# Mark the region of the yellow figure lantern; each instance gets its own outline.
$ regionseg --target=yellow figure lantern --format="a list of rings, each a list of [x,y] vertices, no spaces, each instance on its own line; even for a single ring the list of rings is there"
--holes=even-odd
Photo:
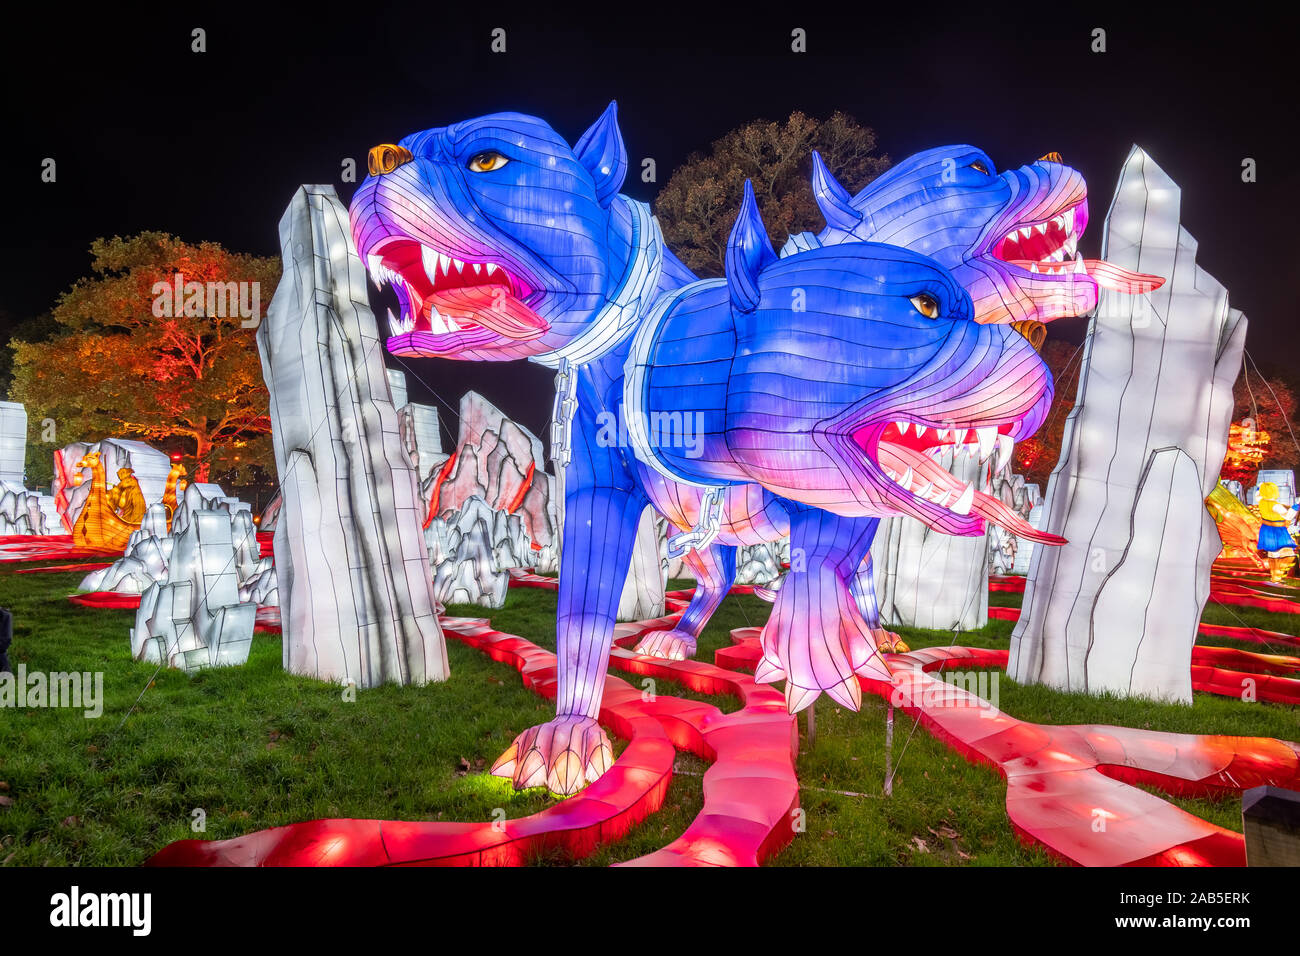
[[[1297,517],[1295,509],[1282,505],[1278,500],[1279,490],[1275,483],[1265,481],[1260,487],[1257,507],[1260,515],[1261,523],[1257,541],[1257,550],[1262,553],[1272,581],[1279,582],[1287,577],[1296,560],[1295,543],[1288,531],[1288,525]]]

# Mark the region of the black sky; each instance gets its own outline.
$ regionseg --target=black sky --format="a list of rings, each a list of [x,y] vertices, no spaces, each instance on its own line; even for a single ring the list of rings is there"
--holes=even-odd
[[[932,3],[864,4],[838,9],[799,3],[739,10],[647,3],[564,12],[541,2],[512,9],[502,4],[425,4],[418,10],[313,5],[297,11],[195,5],[149,14],[124,7],[84,16],[41,7],[10,20],[0,45],[4,81],[6,224],[0,244],[0,328],[46,310],[89,266],[88,246],[94,237],[156,229],[250,253],[276,255],[278,218],[301,182],[333,182],[346,203],[355,186],[338,182],[343,157],[363,162],[368,147],[429,127],[507,108],[540,115],[573,141],[613,98],[635,170],[644,156],[656,159],[660,185],[688,154],[749,119],[843,110],[877,131],[882,148],[896,159],[930,146],[961,142],[982,146],[1004,168],[1056,150],[1089,179],[1094,224],[1080,247],[1097,256],[1102,219],[1121,163],[1133,142],[1144,146],[1183,188],[1183,224],[1200,240],[1198,261],[1221,281],[1251,320],[1248,349],[1275,364],[1294,346],[1298,195],[1296,13],[1263,15],[1264,5],[1141,12],[1040,4],[962,4],[947,11]],[[428,360],[411,368],[451,403],[473,386],[538,433],[549,414],[549,372],[534,366],[500,367]],[[193,27],[206,29],[208,53],[189,52]],[[807,30],[808,53],[789,52],[794,27]],[[632,179],[624,191],[650,201],[656,187]],[[490,30],[507,30],[507,53],[490,52]],[[57,159],[57,183],[40,182],[41,160]],[[1258,161],[1258,183],[1240,181],[1244,157]],[[1089,51],[1094,27],[1107,30],[1107,53]],[[413,378],[412,397],[432,399]]]

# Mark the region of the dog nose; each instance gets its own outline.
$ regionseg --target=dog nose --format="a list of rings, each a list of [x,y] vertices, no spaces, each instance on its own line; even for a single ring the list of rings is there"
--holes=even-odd
[[[391,172],[400,166],[413,160],[413,156],[410,151],[400,145],[390,144],[381,144],[370,149],[368,155],[368,168],[371,175],[381,175]]]
[[[1036,352],[1040,352],[1047,333],[1046,324],[1033,320],[1021,320],[1011,323],[1012,328],[1021,334],[1030,344]]]
[[[1052,151],[1039,158],[1040,162],[1044,161],[1059,164],[1063,164],[1063,160],[1061,154],[1055,151]]]

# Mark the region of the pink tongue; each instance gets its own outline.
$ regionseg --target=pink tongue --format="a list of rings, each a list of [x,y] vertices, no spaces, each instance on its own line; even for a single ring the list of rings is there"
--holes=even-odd
[[[999,499],[977,491],[975,495],[972,510],[987,521],[998,525],[1018,537],[1049,545],[1063,545],[1068,542],[1062,537],[1035,529],[1018,514],[1010,509]]]
[[[877,449],[881,463],[897,469],[912,467],[914,475],[918,475],[940,487],[948,489],[951,495],[960,492],[962,485],[928,455],[904,446],[881,442]],[[976,490],[971,510],[986,521],[999,525],[1018,537],[1049,545],[1062,545],[1066,543],[1066,539],[1036,529],[998,499]]]
[[[507,338],[519,340],[533,339],[543,334],[549,328],[546,322],[501,285],[479,285],[434,292],[426,301],[436,307],[438,311],[455,317],[467,314],[471,320]]]
[[[1139,294],[1152,291],[1160,287],[1166,280],[1157,276],[1133,272],[1103,260],[1085,259],[1084,263],[1087,274],[1095,280],[1100,287],[1127,294]]]

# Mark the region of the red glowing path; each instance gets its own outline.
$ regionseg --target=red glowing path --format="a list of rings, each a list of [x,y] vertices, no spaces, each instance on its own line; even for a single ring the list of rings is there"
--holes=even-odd
[[[1300,786],[1300,746],[1272,739],[1164,733],[1098,725],[1050,726],[1018,721],[978,697],[931,674],[954,664],[968,669],[1005,667],[1008,653],[1005,649],[928,648],[888,657],[896,684],[861,679],[862,686],[918,717],[921,725],[969,760],[996,768],[1007,781],[1006,809],[1014,830],[1026,841],[1040,844],[1064,861],[1087,866],[1154,865],[1245,865],[1243,836],[1197,818],[1131,784],[1151,784],[1176,795],[1201,796],[1235,792],[1265,783],[1294,789]],[[752,669],[761,656],[757,627],[732,631],[735,646],[718,651],[718,662]]]
[[[56,535],[14,535],[0,536],[0,562],[14,562],[88,558],[99,557],[121,557],[121,552],[109,549],[75,547],[71,533]]]
[[[779,693],[736,672],[751,669],[760,656],[757,627],[733,630],[734,645],[717,652],[718,667],[694,661],[670,662],[629,653],[620,647],[674,618],[618,626],[611,663],[620,670],[677,680],[701,692],[737,692],[746,703],[742,711],[726,716],[710,705],[661,696],[649,702],[622,680],[608,675],[601,721],[631,742],[609,773],[581,793],[534,816],[497,825],[339,820],[311,821],[218,842],[182,841],[165,848],[149,862],[157,865],[396,864],[466,865],[519,863],[538,850],[562,846],[577,855],[618,836],[661,805],[671,775],[672,745],[715,759],[704,781],[704,809],[680,839],[633,864],[755,864],[793,837],[788,815],[799,803],[793,766],[798,734]],[[893,701],[966,758],[995,768],[1007,779],[1007,812],[1016,833],[1067,861],[1083,865],[1244,865],[1243,837],[1202,820],[1133,785],[1141,782],[1181,795],[1221,794],[1266,783],[1293,788],[1300,786],[1300,746],[1274,739],[1175,734],[1093,725],[1054,727],[1019,721],[930,673],[954,664],[969,668],[1005,667],[1007,650],[928,648],[890,657],[895,684],[863,680],[863,688]],[[526,685],[549,697],[555,693],[555,657],[518,637],[501,634],[479,621],[447,620],[446,632],[519,669]],[[1282,656],[1210,651],[1213,658],[1277,672],[1295,672],[1295,662]],[[554,580],[516,572],[515,585],[554,588]],[[678,610],[687,594],[675,591],[668,604]]]
[[[319,820],[261,831],[227,841],[180,841],[167,846],[148,862],[155,865],[519,865],[534,853],[562,847],[575,856],[587,855],[600,844],[617,839],[661,806],[671,777],[675,746],[715,761],[703,779],[704,807],[685,833],[662,850],[632,861],[630,865],[755,865],[785,845],[795,834],[789,814],[798,806],[798,786],[794,770],[798,734],[779,691],[755,685],[751,678],[694,661],[686,668],[619,650],[615,652],[615,665],[632,672],[670,677],[704,693],[736,692],[746,703],[740,712],[724,714],[712,705],[661,695],[643,701],[642,691],[615,677],[607,676],[600,721],[630,743],[607,774],[577,795],[527,818],[499,823],[442,823],[363,820]],[[548,698],[556,692],[556,657],[521,638],[503,634],[474,619],[443,619],[444,632],[521,671],[525,685]],[[618,626],[618,642],[634,641],[663,621]]]

